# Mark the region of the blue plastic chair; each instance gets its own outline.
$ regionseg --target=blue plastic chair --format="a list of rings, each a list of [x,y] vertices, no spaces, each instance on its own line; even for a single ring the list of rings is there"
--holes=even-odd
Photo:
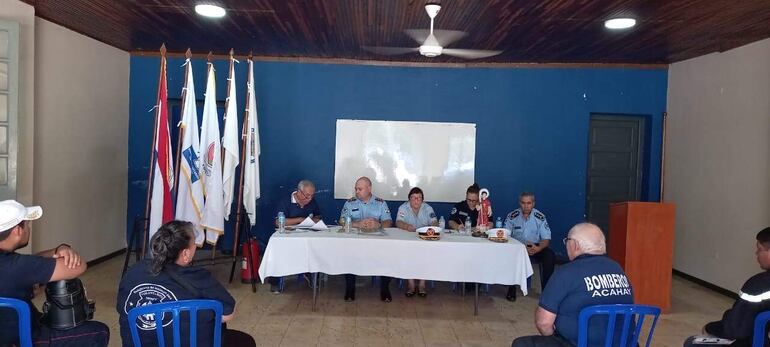
[[[769,320],[770,322],[770,311],[765,311],[757,315],[754,322],[753,338],[752,347],[763,347],[765,341],[767,337],[766,332],[766,327]]]
[[[281,276],[283,277],[280,277],[278,287],[279,285],[279,292],[283,292],[285,288],[285,277]],[[299,273],[301,274],[297,274],[296,280],[298,285],[299,285],[304,281],[303,277],[304,273]],[[310,284],[311,288],[315,287],[315,278],[311,272],[310,277]]]
[[[162,318],[165,313],[169,313],[173,315],[173,347],[181,347],[180,326],[180,313],[183,311],[189,311],[189,315],[190,347],[196,347],[197,343],[197,314],[199,310],[213,310],[215,315],[214,328],[214,347],[221,347],[221,320],[223,309],[222,303],[214,300],[182,300],[139,307],[134,308],[128,312],[128,319],[131,335],[133,342],[136,347],[141,347],[141,344],[136,323],[137,318],[142,315],[154,315],[154,317],[160,317],[161,324],[155,324],[155,329],[159,347],[165,347],[165,340],[162,321]]]
[[[581,310],[579,317],[578,343],[578,347],[588,347],[589,325],[589,320],[593,317],[599,315],[605,315],[609,317],[606,329],[605,347],[612,347],[616,340],[615,336],[616,322],[618,318],[622,319],[622,331],[619,341],[621,347],[626,347],[637,346],[642,325],[643,327],[645,316],[650,315],[654,317],[646,342],[645,346],[649,347],[651,342],[652,337],[661,309],[653,306],[626,304],[620,304],[616,305],[599,305],[587,307]],[[628,330],[632,330],[630,334]]]
[[[0,308],[9,308],[13,309],[17,312],[18,318],[19,337],[20,347],[32,347],[31,330],[30,306],[25,302],[17,299],[0,297]]]

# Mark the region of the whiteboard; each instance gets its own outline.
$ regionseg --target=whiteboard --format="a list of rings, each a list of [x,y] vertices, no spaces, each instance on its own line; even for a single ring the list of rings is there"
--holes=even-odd
[[[347,199],[354,196],[354,186],[357,179],[363,176],[369,177],[373,184],[373,195],[387,200],[406,201],[409,190],[416,185],[424,191],[426,201],[443,202],[455,202],[465,199],[465,191],[474,181],[476,125],[467,123],[416,122],[396,121],[377,121],[338,119],[336,125],[336,139],[334,189],[334,197],[338,199]]]

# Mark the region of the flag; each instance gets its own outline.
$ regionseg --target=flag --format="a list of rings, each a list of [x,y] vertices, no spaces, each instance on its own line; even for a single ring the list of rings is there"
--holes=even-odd
[[[161,225],[169,221],[173,220],[174,216],[172,196],[171,191],[173,187],[174,173],[171,153],[171,145],[169,127],[167,95],[166,68],[166,62],[165,55],[161,56],[161,66],[158,91],[155,134],[154,143],[153,180],[151,186],[151,195],[149,223],[149,236],[151,238]]]
[[[177,190],[176,219],[191,222],[195,228],[195,241],[198,246],[202,246],[205,237],[201,222],[204,203],[203,185],[200,175],[200,150],[199,131],[193,75],[191,62],[188,58],[186,62],[186,82],[183,91],[183,102],[182,118],[178,126],[183,130],[183,134],[179,164],[180,176]]]
[[[222,182],[221,141],[216,103],[216,89],[213,65],[209,63],[202,124],[199,152],[203,155],[202,172],[203,187],[205,202],[201,224],[206,232],[206,242],[215,245],[218,237],[224,233],[224,208]]]
[[[226,108],[224,118],[225,123],[224,128],[224,136],[222,141],[222,145],[224,149],[223,184],[225,220],[229,217],[233,200],[233,195],[235,183],[235,175],[236,169],[239,164],[239,158],[237,118],[236,94],[234,68],[234,60],[231,55],[228,83],[228,93],[226,101]]]
[[[246,153],[243,165],[244,185],[244,204],[251,226],[254,226],[256,222],[256,200],[260,198],[260,185],[259,162],[260,149],[257,112],[254,81],[253,74],[253,62],[250,58],[249,62],[246,117],[243,129],[243,138],[245,142],[245,147]]]

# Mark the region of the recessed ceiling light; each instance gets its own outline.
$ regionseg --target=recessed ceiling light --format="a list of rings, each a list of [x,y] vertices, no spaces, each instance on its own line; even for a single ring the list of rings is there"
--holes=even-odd
[[[605,27],[609,29],[626,29],[635,26],[636,20],[632,18],[614,18],[605,21]]]
[[[199,15],[207,17],[218,18],[225,16],[225,9],[219,6],[207,4],[200,4],[195,6],[195,10]]]

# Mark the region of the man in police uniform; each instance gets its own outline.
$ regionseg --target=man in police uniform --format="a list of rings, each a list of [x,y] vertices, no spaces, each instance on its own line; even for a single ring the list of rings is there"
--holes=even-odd
[[[725,311],[721,320],[709,323],[704,326],[703,332],[711,336],[735,341],[729,346],[751,346],[752,342],[754,321],[758,313],[770,310],[770,227],[762,230],[756,235],[756,258],[763,272],[753,276],[746,281],[741,288],[739,296],[731,308]],[[695,341],[695,337],[690,337],[685,341],[684,346],[712,346],[715,344],[700,344]],[[765,331],[763,346],[770,346],[770,339]]]
[[[584,308],[596,305],[619,304],[633,304],[633,291],[629,281],[620,265],[606,256],[606,244],[604,235],[597,225],[586,223],[576,224],[570,231],[568,236],[564,241],[568,256],[571,262],[560,267],[553,275],[552,279],[543,291],[535,316],[535,324],[541,336],[524,336],[513,341],[512,347],[547,346],[577,346],[579,312]],[[588,333],[588,346],[603,346],[606,335],[606,320],[594,319],[589,322]],[[622,324],[616,324],[615,337],[621,336]]]
[[[297,185],[297,189],[288,196],[284,196],[278,203],[276,208],[276,217],[280,211],[285,214],[285,226],[290,226],[299,224],[309,216],[315,223],[322,219],[320,209],[317,203],[313,198],[316,190],[314,183],[309,180],[301,180]],[[280,293],[280,285],[279,287],[280,278],[271,277],[267,280],[271,285],[271,292],[276,294]],[[310,284],[310,279],[309,274],[305,274],[306,281]],[[275,226],[279,228],[279,222],[277,216],[275,220]]]
[[[459,230],[463,227],[467,219],[470,218],[471,224],[472,227],[476,227],[478,218],[478,211],[476,207],[479,203],[479,185],[475,183],[466,189],[466,200],[456,203],[451,210],[448,223],[449,229]]]
[[[390,211],[385,201],[372,195],[372,184],[370,179],[366,177],[360,177],[355,184],[355,196],[344,203],[340,218],[340,225],[343,225],[345,221],[345,216],[349,214],[352,222],[351,227],[363,229],[375,229],[392,227],[392,219]],[[353,274],[346,274],[346,289],[344,297],[346,301],[355,301],[355,284],[356,276]],[[381,276],[381,299],[386,302],[392,301],[392,297],[389,289],[390,277]]]
[[[542,268],[542,287],[545,288],[554,270],[555,262],[555,254],[549,247],[551,236],[551,232],[544,214],[535,208],[535,197],[533,193],[527,192],[521,192],[519,199],[520,208],[509,213],[505,221],[504,227],[511,231],[511,236],[526,245],[530,258],[539,261]],[[516,290],[515,286],[510,286],[506,298],[510,301],[516,300]]]

